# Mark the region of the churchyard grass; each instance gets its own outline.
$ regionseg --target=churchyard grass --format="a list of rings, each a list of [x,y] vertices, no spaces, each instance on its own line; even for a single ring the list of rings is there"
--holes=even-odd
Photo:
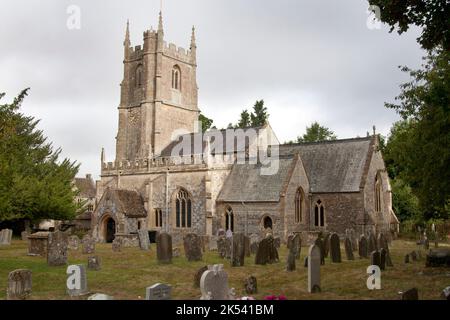
[[[202,266],[223,263],[229,278],[229,286],[236,289],[237,296],[245,296],[244,279],[253,274],[258,280],[258,294],[252,295],[259,300],[269,295],[284,295],[289,299],[345,299],[399,299],[397,292],[415,287],[419,289],[419,299],[438,299],[442,290],[450,284],[450,270],[443,268],[424,268],[425,251],[422,251],[422,260],[404,265],[404,255],[418,248],[412,241],[397,240],[393,242],[390,249],[394,266],[382,272],[381,281],[382,290],[368,290],[366,284],[367,277],[366,270],[369,264],[369,259],[360,259],[356,252],[354,261],[346,261],[344,245],[341,241],[342,263],[331,263],[331,258],[326,258],[325,266],[321,266],[321,281],[322,293],[309,294],[307,290],[307,269],[302,264],[309,248],[302,247],[300,260],[296,260],[296,270],[292,272],[285,271],[288,252],[284,244],[279,251],[280,263],[263,266],[254,264],[254,255],[245,258],[245,267],[231,267],[229,261],[221,259],[215,251],[205,252],[202,261],[188,262],[184,255],[182,246],[179,246],[181,255],[172,259],[173,264],[159,265],[156,258],[156,246],[152,243],[150,251],[142,251],[137,248],[123,248],[122,252],[112,252],[110,244],[97,244],[95,255],[102,257],[101,271],[87,271],[89,292],[94,293],[104,293],[112,296],[116,299],[136,300],[145,299],[145,288],[156,283],[164,283],[172,285],[172,299],[197,299],[201,296],[200,289],[193,286],[195,272]],[[0,299],[5,299],[8,273],[16,269],[31,269],[33,286],[31,299],[86,299],[86,297],[78,298],[70,298],[66,292],[67,266],[49,267],[45,258],[27,256],[27,242],[14,239],[11,246],[0,246],[0,284],[4,287],[0,291]],[[69,251],[68,264],[87,264],[88,255],[84,255],[79,251]]]

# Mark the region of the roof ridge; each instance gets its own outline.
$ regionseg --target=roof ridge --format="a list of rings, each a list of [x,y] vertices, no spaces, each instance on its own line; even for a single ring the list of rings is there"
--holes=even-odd
[[[330,140],[326,140],[314,142],[290,143],[292,144],[286,143],[278,145],[281,147],[297,146],[308,145],[323,144],[327,144],[340,143],[356,141],[369,141],[373,139],[373,135],[369,137],[359,137],[342,139]]]

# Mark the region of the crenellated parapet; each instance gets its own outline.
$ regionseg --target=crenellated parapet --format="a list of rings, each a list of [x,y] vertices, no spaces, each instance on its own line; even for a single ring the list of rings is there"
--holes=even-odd
[[[186,63],[192,63],[193,56],[191,51],[186,49],[182,47],[177,47],[175,44],[171,43],[164,42],[164,45],[163,54],[167,56]]]

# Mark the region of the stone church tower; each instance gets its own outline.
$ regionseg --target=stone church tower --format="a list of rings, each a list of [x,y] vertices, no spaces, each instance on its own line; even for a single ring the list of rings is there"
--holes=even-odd
[[[182,129],[190,132],[194,132],[194,124],[198,119],[198,89],[196,79],[196,53],[195,30],[192,29],[191,45],[189,52],[172,44],[167,45],[164,39],[162,16],[160,12],[158,30],[146,30],[143,35],[143,46],[131,47],[128,22],[124,44],[124,76],[121,85],[121,99],[119,108],[119,126],[116,144],[116,161],[130,161],[149,158],[160,153],[163,148],[170,143],[173,132]]]

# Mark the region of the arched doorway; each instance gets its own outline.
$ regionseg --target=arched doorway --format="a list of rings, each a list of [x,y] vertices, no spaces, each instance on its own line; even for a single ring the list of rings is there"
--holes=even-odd
[[[269,216],[266,216],[263,221],[264,229],[269,229],[267,228],[273,229],[273,225],[272,220]]]
[[[112,243],[115,237],[116,230],[116,226],[115,221],[111,218],[109,218],[105,220],[104,231],[105,229],[105,239],[106,243]]]

